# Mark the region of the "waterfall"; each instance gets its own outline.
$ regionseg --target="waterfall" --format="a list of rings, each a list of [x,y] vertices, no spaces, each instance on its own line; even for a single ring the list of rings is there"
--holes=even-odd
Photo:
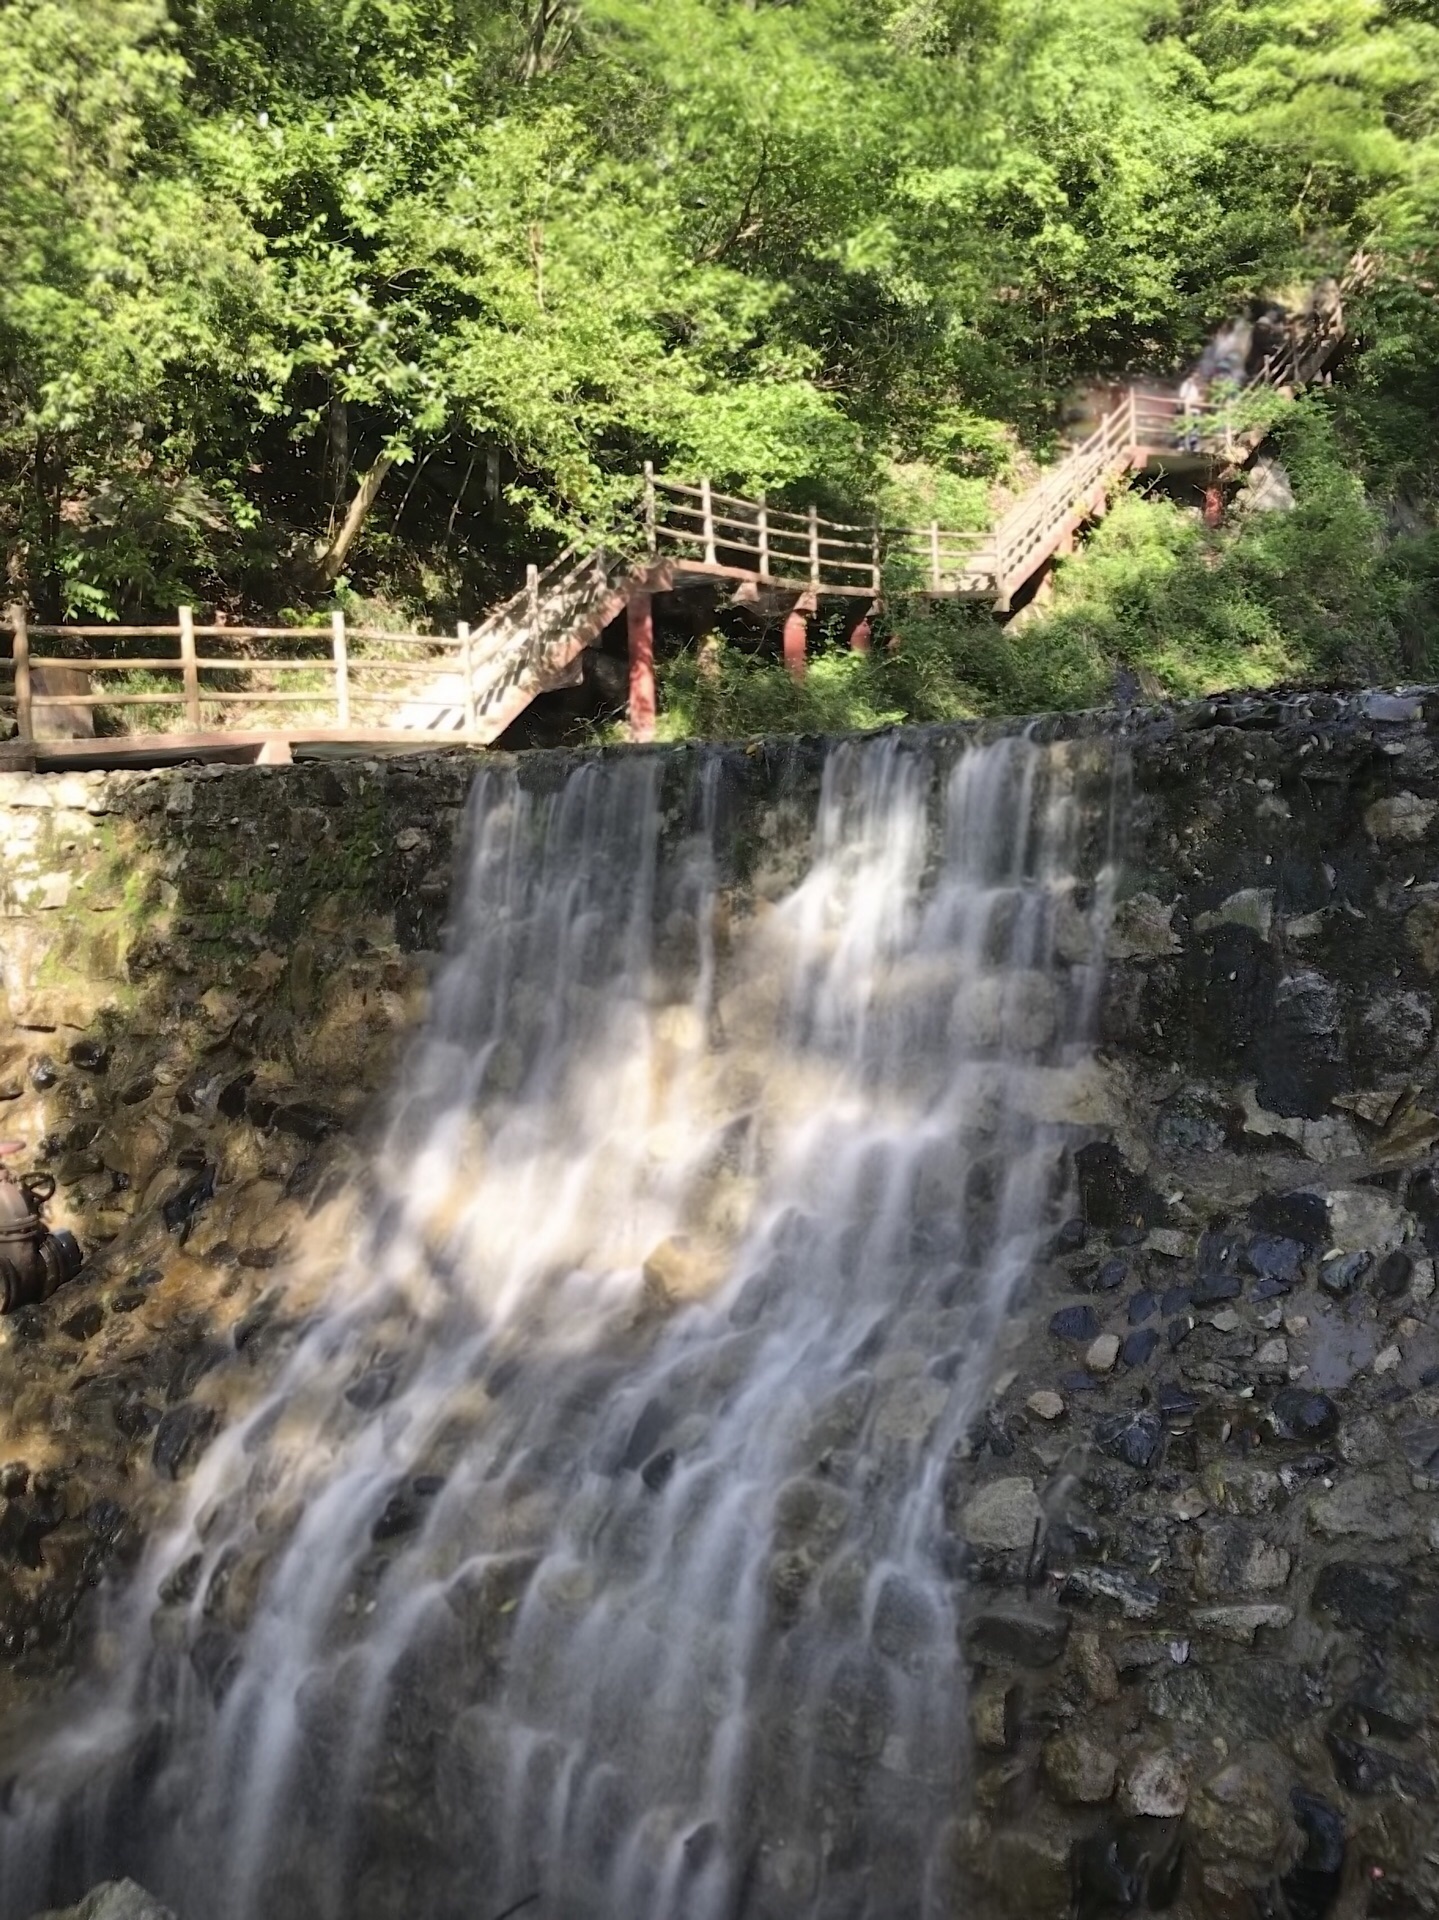
[[[286,1357],[199,1464],[176,1521],[109,1605],[106,1671],[21,1766],[4,1814],[5,1920],[128,1871],[192,1920],[490,1920],[510,1910],[560,1920],[946,1915],[948,1858],[967,1776],[963,1552],[950,1526],[954,1480],[984,1418],[1030,1267],[1066,1207],[1067,1091],[1085,1068],[1112,870],[1110,749],[1011,738],[965,750],[899,735],[832,747],[805,844],[727,816],[724,755],[701,756],[683,819],[666,796],[658,755],[582,764],[548,792],[502,768],[478,776],[449,948],[343,1235],[308,1250]]]

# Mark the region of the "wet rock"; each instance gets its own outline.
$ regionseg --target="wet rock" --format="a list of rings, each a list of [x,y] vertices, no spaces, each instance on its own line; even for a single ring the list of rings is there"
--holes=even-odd
[[[1153,1317],[1158,1305],[1158,1296],[1153,1292],[1143,1289],[1131,1298],[1127,1306],[1127,1318],[1131,1326],[1136,1327]]]
[[[962,1625],[962,1641],[967,1657],[978,1664],[988,1666],[1008,1664],[1034,1668],[1048,1667],[1062,1657],[1070,1630],[1070,1616],[1057,1610],[1037,1606],[999,1605],[978,1609]]]
[[[218,1417],[214,1409],[192,1401],[170,1409],[161,1417],[155,1432],[152,1460],[156,1471],[171,1479],[178,1479],[183,1471],[196,1460],[208,1444],[218,1424]]]
[[[1302,968],[1280,978],[1274,988],[1271,1018],[1257,1035],[1254,1053],[1257,1098],[1261,1107],[1281,1117],[1320,1120],[1347,1081],[1341,1004],[1335,983],[1317,971]]]
[[[189,1226],[199,1209],[212,1199],[215,1191],[216,1169],[207,1164],[183,1182],[161,1206],[162,1217],[167,1228],[183,1233]]]
[[[1091,1342],[1099,1334],[1099,1321],[1095,1310],[1087,1305],[1075,1305],[1060,1309],[1053,1314],[1049,1322],[1049,1331],[1055,1338],[1077,1342]]]
[[[1119,1359],[1128,1369],[1145,1365],[1152,1357],[1160,1342],[1160,1334],[1155,1328],[1137,1328],[1126,1336],[1119,1348]]]
[[[1350,1739],[1331,1730],[1324,1735],[1338,1782],[1349,1792],[1362,1796],[1391,1792],[1413,1799],[1432,1801],[1436,1796],[1436,1784],[1433,1776],[1426,1768],[1377,1746]]]
[[[1347,1298],[1353,1292],[1373,1264],[1373,1257],[1366,1249],[1351,1253],[1333,1255],[1322,1261],[1319,1272],[1319,1285],[1324,1292],[1337,1299]]]
[[[1128,1226],[1157,1224],[1162,1217],[1162,1204],[1140,1175],[1129,1167],[1119,1149],[1112,1142],[1092,1142],[1075,1153],[1074,1163],[1081,1213],[1087,1227],[1110,1232]]]
[[[1377,842],[1419,843],[1425,837],[1435,816],[1437,804],[1406,789],[1375,801],[1365,810],[1364,823],[1369,835]]]
[[[1162,1591],[1153,1581],[1116,1566],[1086,1566],[1073,1569],[1067,1574],[1061,1588],[1061,1598],[1066,1604],[1103,1609],[1131,1620],[1150,1619],[1158,1612],[1162,1601]]]
[[[1004,1682],[987,1677],[973,1690],[970,1700],[970,1723],[976,1745],[984,1752],[999,1753],[1006,1752],[1012,1743],[1014,1711],[1018,1691]]]
[[[1016,1477],[994,1481],[980,1491],[963,1509],[959,1529],[972,1546],[993,1550],[1028,1552],[1043,1524],[1043,1511],[1030,1478]]]
[[[1186,1766],[1180,1755],[1168,1750],[1161,1750],[1141,1757],[1128,1767],[1120,1787],[1120,1806],[1129,1815],[1160,1819],[1175,1818],[1183,1815],[1188,1804],[1189,1782]]]
[[[1328,1920],[1341,1889],[1346,1852],[1345,1822],[1338,1810],[1318,1796],[1296,1786],[1291,1795],[1293,1812],[1304,1837],[1304,1851],[1279,1881],[1279,1888],[1289,1920]]]
[[[176,1920],[172,1910],[159,1903],[134,1881],[126,1880],[101,1884],[75,1906],[37,1916],[35,1920]]]
[[[671,1422],[670,1411],[659,1400],[650,1400],[640,1411],[616,1465],[616,1471],[638,1471],[656,1448],[656,1444]]]
[[[1305,1250],[1303,1242],[1290,1237],[1273,1234],[1257,1234],[1241,1249],[1240,1262],[1249,1272],[1262,1279],[1276,1280],[1292,1287],[1301,1279]]]
[[[1047,1251],[1050,1258],[1065,1256],[1080,1251],[1088,1240],[1089,1231],[1084,1219],[1074,1217],[1063,1223],[1050,1241]]]
[[[1316,1611],[1329,1615],[1341,1625],[1374,1636],[1383,1636],[1394,1627],[1404,1612],[1411,1586],[1407,1577],[1392,1568],[1348,1562],[1333,1562],[1321,1569],[1313,1590],[1312,1604]]]
[[[986,1876],[1006,1920],[1062,1920],[1070,1908],[1070,1850],[1067,1836],[1062,1838],[1032,1820],[1021,1827],[1006,1827],[994,1836]]]
[[[1360,1019],[1356,1053],[1363,1066],[1377,1075],[1404,1071],[1425,1052],[1432,1037],[1434,1021],[1432,1009],[1426,999],[1413,992],[1398,991],[1374,995],[1364,1007]]]
[[[774,1516],[774,1538],[776,1546],[783,1550],[802,1549],[816,1561],[824,1558],[839,1540],[848,1521],[851,1509],[849,1497],[838,1487],[816,1478],[796,1477],[784,1483],[775,1495]]]
[[[1383,1481],[1374,1476],[1356,1476],[1342,1482],[1331,1491],[1316,1496],[1309,1502],[1308,1513],[1311,1526],[1320,1537],[1330,1540],[1352,1538],[1383,1542],[1406,1538],[1413,1530],[1412,1518],[1401,1505],[1394,1501]]]
[[[1340,1432],[1337,1445],[1340,1458],[1352,1467],[1372,1467],[1380,1465],[1392,1456],[1392,1444],[1389,1429],[1373,1414],[1358,1414],[1346,1420]],[[1436,1429],[1435,1445],[1439,1447],[1439,1429]]]
[[[1204,1729],[1212,1727],[1218,1708],[1215,1690],[1209,1675],[1196,1666],[1185,1664],[1161,1670],[1145,1689],[1145,1702],[1148,1712],[1160,1720],[1191,1728]]]
[[[1119,1675],[1114,1661],[1105,1650],[1098,1632],[1087,1631],[1072,1634],[1070,1644],[1071,1664],[1083,1687],[1086,1698],[1091,1705],[1111,1705],[1119,1696]]]
[[[1329,1437],[1339,1425],[1339,1411],[1334,1401],[1326,1394],[1294,1386],[1281,1388],[1272,1398],[1266,1419],[1277,1439],[1310,1443]]]
[[[104,1323],[105,1311],[100,1301],[91,1299],[61,1323],[61,1331],[71,1339],[81,1342],[91,1339]]]
[[[1100,1419],[1095,1428],[1095,1440],[1100,1449],[1138,1470],[1148,1468],[1158,1451],[1163,1432],[1161,1420],[1156,1412],[1143,1408]]]
[[[54,1062],[48,1056],[40,1055],[32,1061],[29,1070],[30,1085],[38,1092],[47,1092],[57,1084],[60,1076],[59,1071]]]
[[[1408,1465],[1415,1474],[1431,1480],[1439,1477],[1439,1422],[1427,1422],[1405,1428],[1398,1436],[1399,1446]],[[1387,1457],[1387,1450],[1375,1456],[1376,1460]]]
[[[1285,1586],[1293,1563],[1289,1551],[1267,1539],[1262,1532],[1241,1522],[1215,1524],[1204,1532],[1195,1566],[1197,1591],[1207,1599],[1237,1593],[1270,1591]]]
[[[340,1123],[338,1117],[327,1109],[309,1102],[292,1102],[276,1105],[269,1124],[276,1130],[308,1144],[317,1144],[339,1129]]]
[[[1179,1155],[1220,1152],[1225,1146],[1229,1129],[1229,1109],[1222,1098],[1205,1088],[1195,1086],[1180,1089],[1161,1104],[1155,1119],[1155,1141],[1162,1153]]]
[[[1094,1805],[1108,1801],[1114,1793],[1118,1765],[1116,1756],[1082,1729],[1072,1729],[1056,1735],[1046,1742],[1041,1752],[1041,1769],[1050,1791],[1063,1805]]]
[[[1069,1911],[1080,1920],[1093,1920],[1116,1913],[1127,1914],[1136,1910],[1144,1896],[1146,1862],[1120,1835],[1105,1830],[1076,1842],[1071,1856],[1073,1901]]]
[[[852,1654],[840,1662],[817,1719],[816,1742],[821,1751],[852,1761],[874,1760],[882,1751],[889,1729],[892,1712],[890,1680],[877,1657]]]
[[[1273,1871],[1299,1850],[1299,1837],[1291,1803],[1292,1783],[1282,1759],[1270,1748],[1259,1746],[1246,1749],[1206,1781],[1189,1803],[1188,1824],[1200,1855],[1207,1860],[1241,1860]]]
[[[108,1070],[111,1056],[109,1048],[97,1041],[86,1039],[73,1044],[68,1051],[69,1062],[79,1070],[93,1074],[105,1074]]]
[[[1117,1334],[1100,1334],[1091,1344],[1085,1356],[1086,1367],[1093,1373],[1106,1374],[1113,1371],[1119,1356],[1120,1342]]]
[[[1400,1297],[1408,1291],[1413,1271],[1413,1260],[1410,1254],[1402,1249],[1395,1249],[1388,1253],[1379,1263],[1372,1283],[1374,1292],[1381,1298],[1392,1300]]]
[[[651,1458],[641,1470],[640,1477],[645,1487],[652,1492],[660,1492],[672,1476],[677,1460],[675,1449],[666,1449]]]
[[[427,1512],[427,1499],[411,1485],[404,1485],[394,1490],[371,1527],[371,1539],[378,1543],[401,1537],[415,1530],[422,1524]]]
[[[1291,1625],[1295,1617],[1293,1608],[1276,1602],[1254,1602],[1196,1609],[1190,1616],[1194,1628],[1199,1633],[1235,1644],[1250,1645],[1261,1630],[1279,1631]]]
[[[1328,1197],[1329,1245],[1338,1251],[1351,1252],[1363,1249],[1382,1252],[1398,1246],[1405,1234],[1406,1212],[1393,1197],[1378,1188],[1335,1189]]]
[[[949,1388],[946,1382],[932,1379],[893,1379],[879,1391],[872,1431],[875,1446],[920,1447],[927,1443],[949,1400]],[[1012,1451],[1012,1444],[991,1426],[989,1437],[996,1452]]]
[[[872,1627],[872,1637],[877,1650],[907,1670],[914,1671],[936,1636],[938,1621],[934,1605],[921,1586],[895,1573],[886,1578],[876,1602]]]
[[[1326,1199],[1323,1194],[1308,1190],[1294,1190],[1289,1192],[1262,1195],[1253,1202],[1248,1211],[1249,1224],[1258,1231],[1275,1237],[1294,1240],[1308,1251],[1328,1244],[1329,1220]]]

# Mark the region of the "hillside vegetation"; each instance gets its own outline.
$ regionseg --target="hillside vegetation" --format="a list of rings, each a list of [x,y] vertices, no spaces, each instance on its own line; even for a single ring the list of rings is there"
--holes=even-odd
[[[1416,675],[1439,668],[1436,430],[1439,426],[1439,16],[1429,0],[721,0],[12,0],[0,10],[0,505],[9,589],[47,617],[138,617],[185,600],[230,611],[375,601],[441,621],[469,615],[513,582],[517,566],[624,512],[641,462],[790,500],[971,525],[1057,443],[1076,395],[1096,381],[1181,368],[1217,322],[1254,294],[1299,287],[1366,246],[1380,271],[1352,314],[1362,343],[1332,390],[1295,408],[1277,431],[1298,504],[1212,532],[1169,500],[1127,498],[1062,576],[1052,608],[1015,634],[963,610],[892,609],[902,646],[859,661],[834,648],[799,689],[735,648],[679,656],[667,670],[667,726],[726,730],[1065,704],[1107,697],[1118,665],[1172,691],[1275,678]]]

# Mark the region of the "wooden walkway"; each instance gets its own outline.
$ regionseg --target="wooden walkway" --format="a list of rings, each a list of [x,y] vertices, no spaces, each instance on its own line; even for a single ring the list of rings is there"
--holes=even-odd
[[[163,764],[186,758],[288,761],[296,754],[408,751],[424,746],[485,746],[496,740],[538,695],[579,681],[583,654],[621,613],[628,613],[631,734],[648,739],[655,723],[652,598],[691,581],[723,581],[784,611],[784,660],[795,675],[804,674],[809,622],[822,600],[860,602],[850,644],[868,646],[870,616],[886,597],[925,596],[967,600],[1003,613],[1071,546],[1082,525],[1103,513],[1112,488],[1130,474],[1167,469],[1215,478],[1242,466],[1264,437],[1262,429],[1237,430],[1218,406],[1185,413],[1176,394],[1130,388],[1117,395],[1090,435],[1037,480],[991,530],[865,526],[794,511],[645,472],[642,526],[628,551],[572,546],[476,626],[448,635],[395,634],[348,626],[339,613],[323,628],[198,627],[184,608],[172,627],[34,626],[19,606],[10,608],[10,686],[0,698],[13,704],[17,737],[0,746],[0,769]],[[1291,393],[1326,377],[1345,339],[1339,309],[1294,335],[1260,367],[1248,387]]]

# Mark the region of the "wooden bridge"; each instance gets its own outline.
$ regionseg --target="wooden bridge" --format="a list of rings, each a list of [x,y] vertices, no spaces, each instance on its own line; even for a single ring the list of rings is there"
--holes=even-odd
[[[1052,467],[987,531],[845,523],[645,472],[642,517],[625,549],[571,547],[477,625],[443,636],[349,628],[339,613],[325,627],[273,629],[197,624],[184,608],[173,626],[32,626],[19,606],[10,608],[10,686],[0,700],[13,706],[16,736],[0,746],[0,767],[152,765],[192,758],[288,760],[295,754],[407,750],[423,745],[489,745],[539,696],[580,680],[583,654],[621,613],[627,614],[631,735],[651,738],[655,719],[653,598],[691,581],[719,581],[783,614],[785,663],[795,676],[804,675],[810,621],[823,601],[857,603],[850,645],[868,648],[871,618],[886,597],[927,596],[967,600],[1003,613],[1072,546],[1081,527],[1104,512],[1111,489],[1127,475],[1149,471],[1190,472],[1213,489],[1254,454],[1265,429],[1235,426],[1244,406],[1184,408],[1176,393],[1132,387],[1116,395],[1089,436]],[[1249,389],[1292,393],[1326,377],[1345,337],[1339,306],[1291,334],[1248,382]]]

